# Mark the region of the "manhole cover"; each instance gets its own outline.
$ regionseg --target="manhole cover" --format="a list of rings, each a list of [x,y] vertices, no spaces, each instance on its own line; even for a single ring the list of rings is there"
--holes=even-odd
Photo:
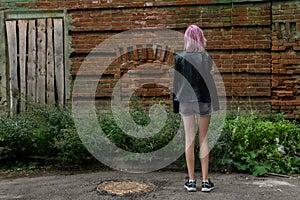
[[[114,181],[112,180],[108,180],[110,181],[105,181],[101,183],[97,186],[97,191],[101,193],[106,193],[114,195],[120,195],[120,196],[132,194],[145,193],[152,191],[153,187],[154,189],[154,184],[140,182],[129,180],[118,180]]]

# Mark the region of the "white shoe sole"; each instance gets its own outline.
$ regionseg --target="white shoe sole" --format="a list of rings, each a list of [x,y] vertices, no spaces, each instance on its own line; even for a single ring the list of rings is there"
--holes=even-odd
[[[188,190],[190,192],[196,192],[196,188],[190,188],[186,186],[184,186],[186,190]]]
[[[202,188],[202,192],[209,192],[213,190],[215,188],[213,187],[211,188]]]

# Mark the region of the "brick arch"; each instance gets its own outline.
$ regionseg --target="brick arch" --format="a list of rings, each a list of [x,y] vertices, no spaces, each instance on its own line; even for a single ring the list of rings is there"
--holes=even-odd
[[[121,90],[122,100],[127,101],[129,100],[131,95],[135,95],[141,99],[144,106],[147,106],[156,101],[163,101],[170,106],[172,94],[171,91],[173,74],[171,68],[167,68],[166,66],[173,67],[173,61],[174,51],[169,48],[170,47],[151,44],[142,44],[127,47],[117,48],[115,52],[116,56],[116,60],[108,67],[99,82],[96,95],[96,103],[101,107],[107,107],[111,102],[114,88],[117,82],[121,79]],[[130,90],[134,87],[134,91]]]
[[[138,65],[128,71],[122,76],[121,81],[121,86],[120,91],[121,89],[122,100],[125,102],[130,100],[130,96],[134,95],[138,97],[142,101],[143,105],[147,107],[149,105],[158,101],[162,101],[166,104],[170,104],[171,96],[172,81],[173,75],[171,70],[163,64],[158,62],[149,62],[149,61],[143,64]]]
[[[172,64],[173,62],[173,57],[174,53],[172,49],[171,50],[168,46],[164,46],[153,44],[143,44],[139,45],[135,45],[133,46],[120,48],[116,49],[116,51],[117,59],[120,64],[124,64],[131,61],[136,61],[142,63],[149,62],[153,62],[165,64]]]

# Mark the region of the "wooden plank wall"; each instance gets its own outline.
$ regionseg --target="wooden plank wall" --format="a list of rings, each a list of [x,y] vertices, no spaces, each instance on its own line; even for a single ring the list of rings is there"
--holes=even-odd
[[[60,106],[63,106],[65,102],[65,81],[64,48],[64,39],[63,18],[58,18],[54,19],[50,18],[43,18],[39,19],[33,19],[11,20],[5,22],[6,26],[7,41],[7,45],[9,61],[8,67],[9,77],[9,102],[11,113],[19,112],[26,109],[26,101],[29,100],[39,103],[56,104]]]

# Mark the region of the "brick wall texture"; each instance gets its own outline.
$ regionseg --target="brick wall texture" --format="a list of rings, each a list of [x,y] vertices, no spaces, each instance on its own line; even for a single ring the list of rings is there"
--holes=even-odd
[[[289,119],[300,118],[300,1],[292,0],[188,0],[77,0],[59,0],[55,1],[38,0],[34,1],[0,1],[0,7],[6,8],[47,9],[66,9],[67,16],[71,18],[71,24],[68,35],[72,37],[72,50],[70,58],[72,65],[71,76],[82,76],[82,80],[100,81],[96,91],[96,99],[99,104],[110,103],[112,90],[119,78],[130,69],[139,68],[153,64],[160,71],[156,77],[164,76],[165,72],[161,65],[171,65],[170,56],[165,54],[165,59],[161,59],[148,52],[149,48],[126,55],[112,63],[101,80],[97,80],[97,73],[92,67],[85,70],[86,74],[77,74],[78,69],[87,55],[100,43],[113,36],[124,31],[139,28],[165,28],[178,31],[183,33],[189,24],[196,24],[203,29],[208,41],[207,50],[212,56],[222,76],[226,88],[227,102],[228,109],[235,109],[239,106],[248,109],[254,109],[262,111],[269,111],[284,112]],[[135,92],[141,96],[153,96],[170,100],[170,92],[168,88],[153,84],[145,84]],[[79,97],[88,95],[83,93],[73,94]],[[183,48],[178,46],[177,52]]]

